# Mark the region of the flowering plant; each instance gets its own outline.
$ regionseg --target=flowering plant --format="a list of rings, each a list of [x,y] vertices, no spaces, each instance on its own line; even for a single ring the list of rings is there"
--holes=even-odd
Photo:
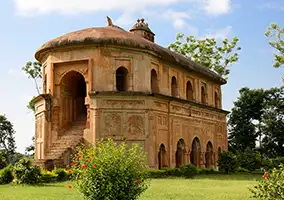
[[[253,192],[253,197],[260,200],[283,200],[284,198],[284,165],[280,165],[280,169],[273,169],[270,174],[269,172],[264,173],[262,180],[259,181],[258,185],[256,185],[254,190],[251,190],[252,194]]]
[[[106,200],[133,200],[138,198],[138,196],[148,188],[148,184],[145,175],[144,171],[146,167],[145,162],[145,154],[143,150],[136,145],[132,145],[129,149],[125,143],[119,145],[110,139],[106,141],[103,140],[96,142],[94,146],[88,146],[79,148],[73,163],[71,165],[70,173],[73,173],[73,177],[75,178],[75,185],[83,195],[85,199],[91,200],[95,199]]]

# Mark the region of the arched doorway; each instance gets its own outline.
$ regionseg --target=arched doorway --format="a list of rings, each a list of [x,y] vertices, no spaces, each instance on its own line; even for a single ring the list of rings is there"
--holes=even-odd
[[[193,99],[193,89],[192,85],[190,81],[188,81],[186,87],[186,96],[187,100],[192,101]]]
[[[200,166],[200,162],[201,150],[200,140],[196,137],[195,137],[192,143],[191,151],[190,156],[190,160],[192,165],[193,164],[198,167]]]
[[[178,95],[178,89],[177,80],[175,76],[173,76],[171,82],[171,94],[173,97],[177,97]]]
[[[166,148],[164,144],[161,144],[159,148],[158,157],[158,165],[159,169],[164,168],[162,167],[167,167],[166,154]]]
[[[206,162],[205,165],[206,168],[210,168],[213,167],[214,163],[213,164],[214,159],[213,161],[214,157],[213,159],[213,146],[211,142],[209,141],[207,144],[206,148],[205,159]]]
[[[61,118],[60,123],[63,127],[73,122],[74,121],[85,121],[87,118],[87,108],[85,104],[86,92],[86,83],[83,75],[78,72],[74,71],[71,71],[64,75],[64,76],[61,81],[60,86],[60,95]]]
[[[127,91],[128,89],[128,70],[124,67],[119,67],[116,71],[116,85],[117,91]]]
[[[157,74],[155,69],[152,69],[151,72],[151,89],[152,93],[158,93],[159,91],[158,83],[158,79]]]
[[[183,139],[180,139],[177,144],[176,159],[176,167],[180,167],[180,166],[185,164],[185,162],[186,156],[185,158],[186,149],[185,144]]]

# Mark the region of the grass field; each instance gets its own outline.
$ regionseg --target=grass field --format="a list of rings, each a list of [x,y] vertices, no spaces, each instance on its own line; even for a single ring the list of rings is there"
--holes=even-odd
[[[252,188],[256,184],[256,180],[262,177],[259,175],[250,175],[246,174],[244,175],[238,174],[236,175],[205,175],[199,176],[193,179],[155,179],[151,180],[151,185],[147,191],[140,197],[140,200],[224,200],[222,199],[231,200],[249,200],[251,195],[251,194],[248,188]],[[73,200],[78,200],[82,199],[80,195],[75,188],[70,189],[66,186],[73,183],[67,182],[54,184],[49,184],[41,186],[18,186],[8,185],[0,186],[0,200]]]

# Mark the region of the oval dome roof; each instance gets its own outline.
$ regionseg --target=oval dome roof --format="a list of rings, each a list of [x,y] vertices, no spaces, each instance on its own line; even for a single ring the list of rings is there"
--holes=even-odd
[[[121,28],[114,25],[96,28],[89,28],[68,33],[57,38],[51,40],[46,43],[39,48],[35,55],[36,60],[41,60],[41,57],[48,51],[53,50],[59,48],[68,47],[72,47],[86,45],[115,45],[134,48],[151,51],[158,55],[164,60],[173,63],[182,67],[187,70],[196,72],[201,74],[221,84],[225,84],[226,80],[221,77],[214,72],[207,68],[200,65],[181,55],[171,51],[166,48],[160,46],[140,36],[130,32],[126,31]]]

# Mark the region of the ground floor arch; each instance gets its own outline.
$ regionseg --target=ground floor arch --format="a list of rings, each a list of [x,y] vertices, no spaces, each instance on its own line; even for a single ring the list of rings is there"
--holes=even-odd
[[[200,141],[198,137],[195,137],[192,143],[191,148],[190,158],[191,164],[192,164],[198,167],[200,166],[201,156],[201,146]]]
[[[212,168],[214,165],[214,157],[213,146],[211,142],[209,141],[206,146],[205,159],[205,167],[208,168]]]
[[[160,169],[168,167],[167,155],[166,148],[164,144],[161,144],[159,148],[158,157],[158,168]]]
[[[60,121],[61,127],[63,127],[73,122],[74,121],[82,121],[87,119],[87,108],[85,104],[85,100],[87,92],[86,91],[86,83],[84,77],[81,73],[75,71],[71,71],[67,73],[66,73],[61,80],[60,85],[60,106],[61,114]]]
[[[182,165],[186,164],[186,148],[185,143],[183,139],[180,139],[177,143],[176,158],[176,167],[180,167]]]

